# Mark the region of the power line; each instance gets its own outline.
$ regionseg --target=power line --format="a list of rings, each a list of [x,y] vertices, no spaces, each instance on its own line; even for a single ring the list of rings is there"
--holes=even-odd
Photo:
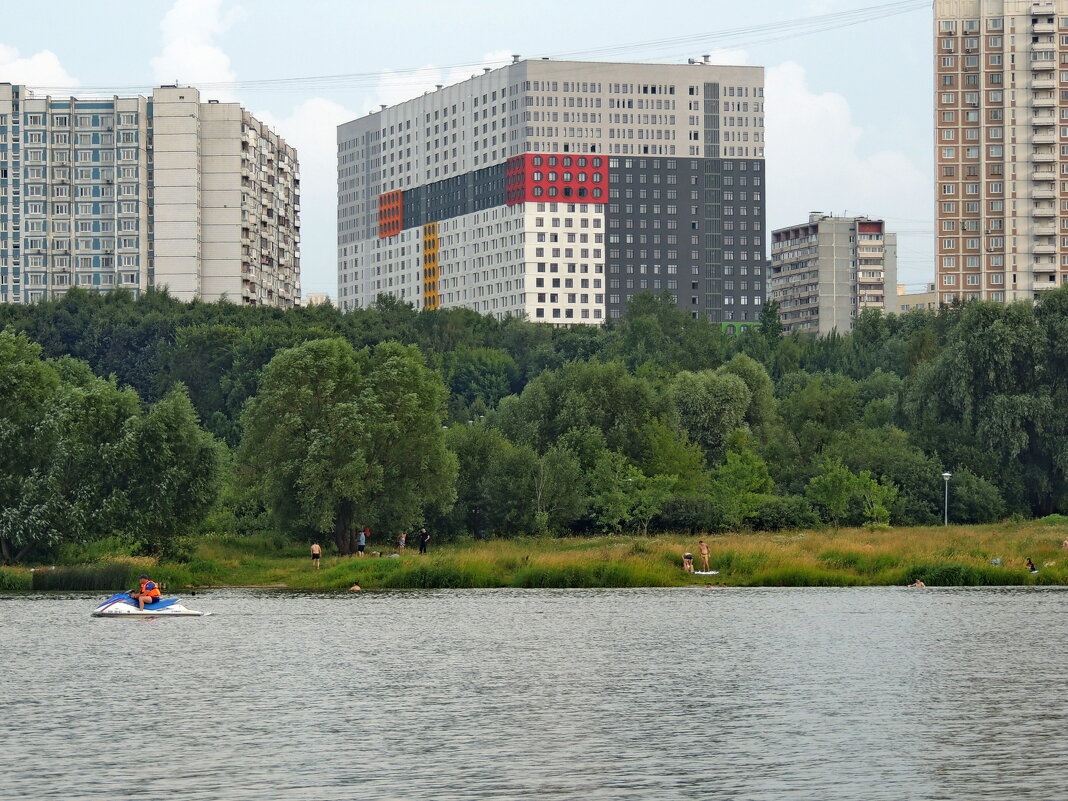
[[[719,49],[747,47],[830,31],[929,8],[932,0],[901,0],[852,10],[709,32],[626,43],[582,50],[554,53],[544,57],[554,59],[596,58],[601,60],[625,56],[633,59],[642,53],[646,58],[674,59],[695,49]],[[243,89],[247,90],[306,91],[317,89],[364,88],[393,83],[402,83],[424,71],[426,66],[391,70],[323,75],[198,83],[196,87],[204,91]],[[151,90],[156,84],[135,85],[59,86],[36,86],[37,91],[59,94],[119,94]],[[467,62],[432,68],[437,73],[483,67],[487,62]],[[502,66],[508,62],[503,60],[492,64]]]

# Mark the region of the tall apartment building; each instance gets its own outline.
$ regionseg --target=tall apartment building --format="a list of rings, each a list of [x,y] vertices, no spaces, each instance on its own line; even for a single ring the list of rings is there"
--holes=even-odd
[[[197,89],[161,86],[148,97],[93,99],[38,97],[21,85],[0,84],[0,302],[30,302],[60,295],[73,285],[101,293],[120,286],[139,294],[150,286],[165,287],[178,299],[214,301],[224,297],[235,303],[291,307],[299,296],[299,172],[296,151],[236,103],[201,102]]]
[[[520,61],[513,63],[343,124],[338,129],[338,303],[343,310],[370,305],[380,293],[396,296],[422,308],[465,306],[484,314],[517,315],[559,325],[596,324],[621,314],[632,294],[668,291],[690,315],[722,323],[729,331],[757,321],[764,297],[765,247],[763,69],[694,63],[679,65]]]
[[[936,154],[937,283],[941,303],[977,299],[1004,301],[1039,299],[1041,292],[1068,282],[1068,104],[1063,100],[1068,89],[1068,0],[935,0]]]
[[[804,332],[824,335],[836,330],[841,333],[850,330],[859,311],[868,307],[890,311],[895,308],[894,288],[897,274],[896,234],[886,232],[884,221],[860,217],[836,217],[813,211],[807,223],[773,231],[771,249],[770,298],[778,302],[780,319],[786,332]]]

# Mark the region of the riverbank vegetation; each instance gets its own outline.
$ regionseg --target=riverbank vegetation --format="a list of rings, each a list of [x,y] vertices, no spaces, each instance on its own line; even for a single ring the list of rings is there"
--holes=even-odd
[[[367,527],[378,537],[428,526],[436,542],[542,537],[705,534],[849,527],[928,526],[941,520],[948,471],[950,520],[960,525],[1068,513],[1068,288],[1046,292],[1040,305],[980,303],[893,316],[864,310],[849,335],[783,336],[774,304],[766,306],[758,322],[736,337],[680,311],[667,295],[635,297],[623,317],[598,327],[561,328],[455,310],[420,311],[385,297],[374,307],[343,314],[328,305],[290,311],[177,302],[164,293],[91,295],[74,288],[62,300],[0,308],[0,543],[8,564],[51,564],[70,547],[117,539],[130,554],[193,566],[206,535],[266,537],[300,550],[314,538],[327,539],[343,556],[355,550],[354,531]]]
[[[303,590],[345,590],[356,584],[365,589],[653,587],[694,586],[864,586],[905,585],[919,579],[929,586],[1068,585],[1068,551],[1061,546],[1068,533],[1068,519],[1055,517],[1049,520],[970,527],[921,527],[886,530],[857,529],[716,535],[703,538],[711,546],[710,566],[719,576],[692,575],[681,570],[683,552],[699,553],[696,537],[662,536],[529,537],[489,541],[461,540],[433,548],[426,556],[408,550],[392,559],[393,545],[371,542],[370,555],[361,558],[339,555],[334,548],[325,548],[320,571],[314,570],[306,547],[280,535],[214,536],[200,538],[188,560],[178,562],[104,551],[99,545],[69,549],[62,557],[79,565],[0,570],[0,589],[117,590],[133,585],[136,574],[147,570],[173,593],[191,587],[267,587]],[[1025,566],[1029,557],[1039,570],[1032,575]]]

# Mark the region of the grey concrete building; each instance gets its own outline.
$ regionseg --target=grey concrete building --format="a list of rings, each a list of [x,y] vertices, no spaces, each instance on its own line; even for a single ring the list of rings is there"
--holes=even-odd
[[[785,331],[824,334],[834,331],[845,332],[851,329],[858,312],[866,308],[893,310],[895,303],[894,291],[897,273],[896,235],[886,231],[884,221],[865,217],[836,217],[813,211],[807,223],[773,231],[769,285],[771,298],[779,303],[780,315]]]
[[[237,103],[203,102],[197,89],[176,86],[156,88],[150,96],[91,98],[38,96],[23,86],[0,83],[0,302],[22,303],[60,296],[73,286],[102,293],[121,286],[137,294],[151,287],[165,287],[180,300],[227,298],[234,303],[291,307],[299,296],[299,169],[295,150]]]

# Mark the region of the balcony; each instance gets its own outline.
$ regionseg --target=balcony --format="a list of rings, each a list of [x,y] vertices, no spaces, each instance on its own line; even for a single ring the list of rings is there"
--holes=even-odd
[[[1054,127],[1057,123],[1057,118],[1051,114],[1039,114],[1037,113],[1032,116],[1031,125],[1035,127]]]
[[[1046,291],[1057,289],[1059,285],[1054,281],[1050,281],[1048,282],[1037,282],[1033,284],[1032,289],[1037,292]]]
[[[1037,168],[1031,177],[1032,181],[1048,181],[1055,182],[1057,173],[1050,169],[1044,168]]]
[[[1056,246],[1053,244],[1036,244],[1031,247],[1031,252],[1036,255],[1054,255],[1056,252]]]
[[[1047,96],[1033,96],[1031,99],[1031,106],[1034,108],[1054,108],[1057,104],[1057,98],[1051,94]]]
[[[1058,196],[1056,190],[1052,188],[1041,187],[1032,188],[1031,197],[1034,199],[1054,199]]]
[[[1041,226],[1033,227],[1031,232],[1034,236],[1047,237],[1051,237],[1057,235],[1057,230],[1055,226],[1049,226],[1043,225]]]
[[[1037,206],[1032,209],[1031,216],[1037,218],[1055,218],[1057,215],[1057,211],[1055,207],[1051,205],[1047,206]]]
[[[1057,88],[1057,82],[1051,77],[1041,76],[1031,80],[1029,85],[1032,90],[1053,90]]]
[[[1057,272],[1057,266],[1055,262],[1051,261],[1040,261],[1032,264],[1032,270],[1037,273],[1041,273],[1045,274]]]
[[[1031,138],[1031,143],[1035,145],[1043,145],[1041,144],[1051,145],[1056,144],[1058,140],[1054,132],[1047,132],[1043,131],[1034,133]]]
[[[1051,151],[1034,151],[1031,156],[1031,161],[1035,163],[1053,163],[1057,161],[1057,156],[1055,152]]]
[[[1031,34],[1056,33],[1056,28],[1054,24],[1046,22],[1032,23],[1031,30]]]

